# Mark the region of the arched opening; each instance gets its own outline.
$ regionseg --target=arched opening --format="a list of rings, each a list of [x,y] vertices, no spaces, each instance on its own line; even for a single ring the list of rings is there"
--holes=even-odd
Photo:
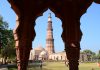
[[[17,63],[16,62],[16,54],[15,49],[16,51],[15,47],[14,43],[15,44],[13,33],[13,27],[16,25],[12,23],[15,23],[15,18],[14,20],[15,16],[15,12],[14,14],[13,10],[8,10],[11,8],[9,6],[11,5],[6,1],[1,1],[0,8],[0,66],[7,64]],[[9,17],[13,17],[13,20],[11,21],[10,22],[11,18]]]
[[[39,45],[38,44],[42,45],[44,48],[46,45],[46,38],[47,32],[48,22],[48,17],[50,12],[51,14],[52,20],[53,34],[54,39],[55,51],[60,52],[58,51],[63,51],[64,50],[64,46],[63,42],[61,38],[62,30],[62,25],[61,20],[57,17],[55,15],[49,8],[47,11],[43,13],[43,16],[38,17],[36,20],[36,24],[35,28],[36,36],[34,40],[33,45],[32,47],[35,48]]]
[[[83,56],[84,60],[87,60],[87,62],[96,62],[100,59],[97,58],[98,52],[100,49],[98,49],[100,44],[99,42],[100,40],[99,35],[100,37],[100,30],[99,32],[100,28],[99,26],[100,26],[99,22],[100,22],[99,20],[100,16],[99,11],[100,13],[100,10],[98,10],[100,7],[100,5],[93,2],[89,8],[88,8],[86,13],[82,16],[80,21],[81,23],[81,29],[83,33],[83,36],[81,42],[81,52],[83,53],[84,57]],[[85,53],[87,52],[85,51],[91,51],[89,52]],[[85,57],[88,56],[90,57]]]
[[[38,58],[38,60],[42,60],[39,58],[42,58],[42,55],[43,50],[44,51],[48,53],[48,59],[44,60],[44,61],[48,60],[49,61],[53,61],[51,62],[55,61],[59,61],[63,59],[65,59],[65,57],[63,57],[67,54],[65,53],[63,53],[61,58],[60,60],[57,56],[58,56],[62,55],[60,53],[64,52],[64,44],[61,37],[62,31],[62,25],[61,20],[57,17],[56,16],[49,8],[47,11],[43,13],[43,15],[37,18],[35,22],[36,23],[35,28],[36,36],[32,44],[32,48],[34,48],[31,50],[35,50],[36,53],[34,54],[38,54],[36,55],[41,56],[41,57]],[[51,33],[49,34],[47,34],[51,31],[48,31],[49,25],[49,20],[53,21],[52,22],[52,31],[51,29],[52,33],[53,43],[52,42],[51,41],[47,42],[49,38],[52,39],[50,37]],[[50,55],[48,51],[50,50],[51,51],[50,49],[46,49],[50,47],[50,46],[47,46],[49,42],[50,45],[54,44],[53,45],[54,45],[54,52],[51,54]],[[48,13],[51,13],[51,20],[49,17],[50,14]],[[55,57],[53,58],[52,58],[50,57]],[[56,57],[58,58],[54,58]],[[52,46],[51,47],[52,48]]]
[[[99,45],[100,37],[99,39],[100,34],[99,27],[100,29],[99,24],[100,20],[99,22],[100,14],[99,15],[100,10],[98,10],[100,7],[100,5],[95,3],[91,3],[93,4],[88,8],[86,13],[82,16],[80,21],[81,23],[81,29],[83,33],[83,36],[81,42],[81,46],[82,50],[86,49],[90,49],[95,52],[97,52],[98,49],[100,44]]]

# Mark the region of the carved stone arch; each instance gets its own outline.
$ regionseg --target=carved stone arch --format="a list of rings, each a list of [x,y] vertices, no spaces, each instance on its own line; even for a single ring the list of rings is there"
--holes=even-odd
[[[55,15],[55,17],[59,18],[62,22],[63,20],[61,13],[57,12],[57,9],[51,8],[49,6],[49,8]]]
[[[69,70],[78,70],[78,64],[80,63],[78,63],[80,51],[80,42],[82,35],[82,33],[80,29],[80,23],[79,21],[81,16],[86,12],[87,8],[91,5],[93,1],[100,4],[100,0],[75,0],[77,1],[73,0],[28,0],[30,1],[24,0],[7,0],[10,2],[11,6],[17,15],[19,17],[16,20],[16,22],[18,26],[15,28],[14,33],[15,36],[14,36],[16,43],[16,50],[17,56],[18,70],[25,70],[27,69],[28,61],[30,50],[32,46],[32,41],[35,37],[35,32],[34,28],[35,24],[35,20],[38,19],[36,18],[42,15],[44,11],[46,11],[48,8],[55,13],[56,17],[60,18],[62,21],[62,27],[63,29],[62,38],[65,44],[65,49],[67,56],[67,57],[69,61]]]

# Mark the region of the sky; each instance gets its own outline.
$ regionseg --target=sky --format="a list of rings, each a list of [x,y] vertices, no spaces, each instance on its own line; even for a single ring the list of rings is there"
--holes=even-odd
[[[81,45],[81,50],[89,49],[93,51],[94,52],[98,52],[99,49],[100,51],[100,5],[95,3],[92,3],[92,4],[88,9],[86,13],[82,16],[80,20],[81,24],[81,28],[83,35],[80,43]],[[51,13],[53,28],[53,33],[54,41],[55,51],[58,52],[63,51],[64,49],[64,44],[61,37],[62,31],[62,21],[57,17],[56,16],[52,11],[48,9],[48,10],[43,13],[43,16],[41,16],[36,19],[36,27],[35,25],[36,36],[33,42],[32,43],[32,47],[34,48],[40,45],[43,47],[47,46],[46,45],[46,36],[47,30],[46,32],[47,26],[47,22],[49,13]],[[8,0],[0,0],[0,15],[4,16],[3,17],[3,20],[8,22],[9,24],[9,29],[13,29],[15,28],[16,20],[16,15],[14,11],[12,10],[10,4],[6,1]]]

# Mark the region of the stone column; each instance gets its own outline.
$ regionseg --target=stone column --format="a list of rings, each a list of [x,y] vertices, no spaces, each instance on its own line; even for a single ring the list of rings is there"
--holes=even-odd
[[[79,20],[76,20],[72,18],[70,19],[66,18],[68,19],[64,18],[66,19],[62,19],[65,21],[62,21],[62,25],[63,29],[62,38],[65,44],[65,49],[67,57],[67,58],[69,61],[69,70],[78,70],[79,61],[80,51],[80,42],[82,34],[80,28],[80,24]]]
[[[18,70],[27,70],[27,68],[29,57],[30,51],[32,47],[32,40],[33,40],[35,36],[34,23],[33,24],[31,19],[30,21],[30,18],[24,16],[22,17],[17,17],[16,22],[16,27],[13,32],[14,34],[15,43],[16,49],[16,53],[17,57],[15,58],[17,58],[17,62]]]

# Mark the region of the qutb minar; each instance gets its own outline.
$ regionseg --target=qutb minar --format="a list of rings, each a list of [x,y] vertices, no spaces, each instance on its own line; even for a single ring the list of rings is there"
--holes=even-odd
[[[47,50],[49,55],[50,54],[55,53],[54,47],[54,43],[53,32],[52,24],[51,13],[49,13],[48,22],[47,32],[46,41],[46,52]]]

